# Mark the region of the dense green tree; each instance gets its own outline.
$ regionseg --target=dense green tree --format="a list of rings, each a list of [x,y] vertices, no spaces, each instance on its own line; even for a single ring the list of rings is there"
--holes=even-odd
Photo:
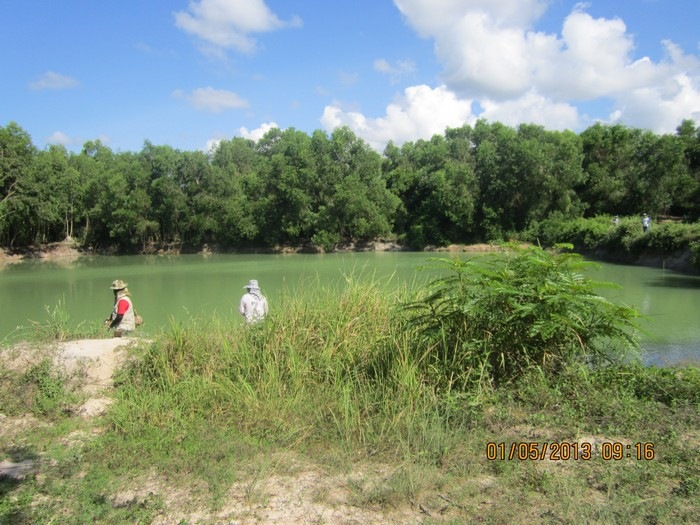
[[[700,217],[700,130],[693,121],[683,121],[674,135],[662,135],[618,125],[595,124],[582,133],[551,131],[530,123],[513,128],[480,120],[472,127],[467,125],[399,147],[389,143],[382,157],[345,126],[328,134],[318,129],[309,135],[294,129],[272,129],[257,142],[239,137],[219,142],[210,153],[182,151],[146,142],[139,153],[115,152],[98,140],[86,142],[77,155],[55,145],[38,152],[26,131],[13,122],[0,129],[0,242],[8,247],[73,238],[87,247],[136,252],[171,243],[196,247],[209,243],[230,247],[312,243],[329,249],[339,243],[361,242],[393,235],[413,246],[503,239],[555,217],[576,218],[586,214],[669,214],[696,218]]]
[[[264,186],[263,208],[259,216],[265,241],[269,244],[289,244],[309,239],[319,203],[313,197],[318,194],[316,177],[314,172],[310,137],[302,132],[291,128],[283,131],[276,129],[271,130],[258,142],[258,148],[262,155],[259,171]]]
[[[335,129],[329,138],[317,132],[312,138],[312,149],[314,153],[317,172],[321,175],[318,186],[321,197],[313,242],[329,248],[338,242],[366,241],[390,234],[393,221],[399,202],[397,197],[388,190],[381,169],[381,157],[349,129],[344,127]]]
[[[430,244],[446,244],[450,242],[463,242],[471,240],[474,228],[473,218],[478,191],[478,185],[474,172],[468,141],[462,141],[459,133],[449,133],[446,138],[436,135],[429,141],[420,140],[415,143],[405,143],[400,151],[390,144],[385,151],[386,160],[384,167],[389,187],[400,199],[401,204],[397,216],[397,227],[411,245],[421,247]]]
[[[480,226],[483,238],[487,240],[501,240],[517,230],[522,221],[517,212],[520,208],[526,190],[518,179],[517,156],[517,146],[518,138],[516,130],[499,123],[489,124],[480,120],[475,125],[473,136],[475,147],[475,166],[479,182],[480,206],[477,212],[477,221]]]
[[[11,122],[5,127],[0,127],[0,236],[6,245],[13,246],[16,241],[20,244],[26,244],[32,242],[31,233],[27,231],[25,219],[31,210],[26,207],[26,203],[19,198],[24,191],[32,189],[26,187],[26,179],[34,162],[37,152],[32,143],[30,135],[15,122]]]
[[[692,186],[692,180],[689,176],[682,142],[675,136],[668,135],[658,136],[646,131],[642,136],[638,145],[637,161],[640,181],[636,196],[640,205],[654,215],[659,214],[668,214],[672,211],[674,202],[682,202],[684,190]]]
[[[639,204],[633,196],[637,191],[637,181],[636,166],[634,161],[636,137],[640,134],[639,130],[630,129],[622,125],[605,125],[597,123],[581,133],[584,156],[583,168],[587,176],[587,181],[580,189],[583,199],[588,205],[587,214],[631,215],[639,212]]]
[[[33,219],[37,221],[37,228],[38,240],[45,242],[59,238],[71,238],[74,232],[74,225],[79,212],[82,193],[79,174],[69,163],[69,156],[64,146],[49,146],[47,150],[38,152],[32,172],[32,183],[33,191],[24,193],[24,198],[28,199],[35,212]]]
[[[680,182],[678,186],[678,192],[674,199],[674,205],[672,212],[679,215],[687,215],[691,218],[696,220],[700,218],[700,126],[696,127],[694,120],[684,120],[677,129],[677,136],[683,147],[683,149],[687,171],[685,177],[686,182]]]
[[[243,175],[254,173],[259,159],[256,150],[256,144],[254,140],[235,137],[230,140],[222,140],[213,151],[212,156],[212,164],[217,167],[234,174]]]
[[[581,167],[583,157],[579,141],[576,135],[571,132],[546,131],[543,127],[536,125],[520,125],[517,130],[517,138],[514,142],[513,165],[518,186],[517,199],[513,201],[514,208],[515,230],[522,231],[533,221],[541,220],[556,212],[564,216],[578,215],[581,210],[580,199],[572,189],[584,181],[584,174]]]

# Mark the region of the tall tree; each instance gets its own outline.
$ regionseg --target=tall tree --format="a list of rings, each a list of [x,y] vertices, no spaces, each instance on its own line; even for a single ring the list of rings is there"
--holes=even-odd
[[[0,127],[0,237],[4,244],[12,247],[17,239],[22,245],[31,241],[24,227],[24,221],[27,211],[19,201],[18,197],[23,190],[22,186],[25,182],[26,178],[30,171],[36,155],[36,149],[32,143],[30,135],[15,122],[11,122],[5,127]]]

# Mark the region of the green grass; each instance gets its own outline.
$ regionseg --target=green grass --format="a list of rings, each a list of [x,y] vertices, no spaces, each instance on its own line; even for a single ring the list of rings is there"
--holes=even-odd
[[[286,296],[263,325],[246,328],[229,319],[193,319],[185,323],[174,322],[150,344],[134,348],[132,358],[117,376],[110,413],[94,421],[76,420],[60,410],[43,414],[40,401],[27,394],[26,404],[11,413],[34,412],[42,423],[1,441],[0,454],[15,460],[38,459],[39,472],[22,481],[0,480],[0,523],[148,523],[166,517],[173,523],[219,523],[240,520],[271,504],[278,491],[292,491],[313,473],[311,488],[300,494],[327,509],[349,508],[400,522],[447,523],[694,523],[700,510],[698,439],[700,395],[700,372],[696,368],[656,369],[627,364],[595,368],[575,360],[552,370],[533,365],[497,387],[482,383],[467,389],[445,389],[415,349],[420,342],[400,306],[418,299],[412,291],[350,278],[341,288],[307,287],[303,296]],[[488,443],[592,443],[596,448],[591,460],[489,460],[485,451]],[[42,391],[45,397],[70,402],[54,370],[40,367],[23,376],[7,374],[0,394]],[[603,443],[654,443],[654,460],[603,460],[599,449]],[[292,480],[271,491],[268,483]],[[231,510],[232,493],[236,495],[236,511]]]
[[[36,343],[60,342],[71,339],[92,338],[104,338],[110,336],[101,324],[97,324],[84,321],[76,322],[72,319],[65,307],[65,298],[60,300],[55,306],[44,305],[45,317],[40,321],[31,321],[29,326],[19,326],[12,332],[0,340],[0,347],[12,345],[24,341],[30,341]]]

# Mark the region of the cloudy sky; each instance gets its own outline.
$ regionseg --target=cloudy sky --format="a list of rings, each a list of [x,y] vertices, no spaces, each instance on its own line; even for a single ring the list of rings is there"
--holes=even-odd
[[[579,132],[598,121],[648,129],[658,133],[672,133],[684,117],[700,122],[700,0],[595,0],[585,3],[563,0],[123,0],[111,2],[80,0],[0,0],[0,126],[15,122],[28,132],[39,149],[56,143],[78,152],[85,141],[98,139],[116,151],[140,151],[145,141],[186,150],[206,150],[220,140],[240,136],[257,139],[270,127],[293,128],[309,133],[346,125],[380,152],[390,139],[396,144],[429,137],[480,118],[515,126],[523,122]]]

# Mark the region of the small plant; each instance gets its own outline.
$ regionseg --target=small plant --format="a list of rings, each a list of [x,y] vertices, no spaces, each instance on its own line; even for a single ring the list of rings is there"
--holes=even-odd
[[[67,377],[61,370],[54,368],[51,358],[45,358],[25,372],[23,378],[23,382],[29,390],[33,392],[33,412],[43,415],[55,415],[59,413],[66,404],[71,402],[73,398],[67,388]]]
[[[404,306],[409,315],[407,326],[418,333],[417,358],[423,368],[441,387],[467,389],[476,385],[496,384],[516,379],[535,366],[546,373],[561,370],[564,365],[578,361],[589,363],[618,362],[627,355],[627,350],[637,348],[634,319],[638,315],[634,309],[614,304],[595,293],[594,289],[605,284],[592,282],[580,272],[593,263],[585,263],[578,254],[544,250],[536,247],[524,249],[510,245],[506,251],[467,260],[453,259],[436,259],[437,265],[448,271],[448,275],[432,282],[425,296]]]
[[[84,337],[95,337],[104,336],[104,331],[100,330],[100,325],[89,326],[84,321],[74,326],[65,305],[65,299],[61,299],[53,308],[47,305],[44,306],[48,318],[43,322],[31,321],[34,339],[42,341],[65,341],[73,338]]]

